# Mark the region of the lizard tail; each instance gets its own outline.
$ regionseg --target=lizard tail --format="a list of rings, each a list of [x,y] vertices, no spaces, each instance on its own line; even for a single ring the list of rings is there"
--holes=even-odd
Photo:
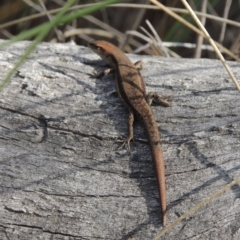
[[[164,227],[166,224],[167,217],[166,216],[166,196],[165,177],[165,171],[164,164],[163,153],[161,147],[161,146],[158,147],[152,150],[153,158],[155,162],[155,166],[157,178],[158,185],[160,198],[162,214],[162,223]]]
[[[160,142],[160,135],[158,129],[158,127],[153,114],[149,106],[150,105],[145,105],[146,107],[144,112],[147,114],[142,115],[142,117],[148,137],[150,145],[152,157],[155,167],[158,185],[160,201],[161,202],[162,216],[162,224],[165,225],[166,223],[166,196],[165,175],[165,171],[163,153]]]
[[[134,105],[134,108],[140,116],[143,121],[144,126],[147,134],[151,150],[152,158],[154,166],[156,171],[158,186],[160,200],[161,204],[162,214],[162,223],[164,227],[166,225],[167,217],[167,212],[166,214],[167,209],[166,196],[165,175],[164,161],[163,157],[163,153],[160,141],[160,135],[159,133],[157,124],[151,109],[149,105],[145,100],[144,97],[141,102],[138,97],[136,100],[137,101]]]
[[[152,157],[155,167],[157,178],[159,193],[161,205],[162,213],[162,224],[165,225],[166,223],[166,197],[165,176],[165,171],[163,153],[160,142],[160,136],[155,118],[150,107],[146,101],[139,104],[135,104],[135,106],[140,106],[139,111],[138,111],[143,121],[150,145]]]

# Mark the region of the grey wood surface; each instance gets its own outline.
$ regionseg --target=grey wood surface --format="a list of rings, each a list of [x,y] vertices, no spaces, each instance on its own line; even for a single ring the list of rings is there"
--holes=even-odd
[[[162,230],[160,209],[157,186],[149,148],[143,128],[138,121],[135,125],[135,136],[130,155],[126,149],[117,150],[127,133],[127,111],[116,94],[113,74],[100,79],[91,79],[88,74],[104,68],[105,64],[87,48],[70,44],[41,43],[0,94],[0,239],[151,239]],[[219,60],[193,59],[169,59],[158,57],[129,55],[133,62],[143,59],[145,66],[142,72],[148,91],[154,91],[163,96],[169,95],[173,97],[170,108],[152,106],[160,130],[165,159],[168,209],[168,225],[180,216],[213,193],[240,175],[240,96]],[[162,239],[240,239],[240,186],[236,185],[169,231]],[[27,49],[29,42],[20,42],[0,50],[0,76],[1,82],[22,53]],[[230,66],[237,79],[240,79],[240,63],[230,62]]]

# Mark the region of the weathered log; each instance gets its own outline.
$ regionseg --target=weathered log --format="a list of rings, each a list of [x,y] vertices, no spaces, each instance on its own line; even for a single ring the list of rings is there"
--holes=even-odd
[[[131,154],[126,149],[118,150],[122,140],[127,133],[127,111],[116,94],[113,74],[100,79],[93,79],[87,74],[106,65],[87,48],[69,44],[41,43],[0,94],[0,179],[1,187],[0,210],[0,239],[152,239],[162,228],[157,185],[149,148],[144,131],[140,123],[135,124],[135,142],[131,144]],[[159,126],[165,158],[168,212],[168,224],[174,222],[177,218],[240,175],[240,96],[219,60],[193,59],[172,59],[156,57],[129,55],[133,62],[143,58],[145,66],[142,74],[147,86],[147,91],[154,91],[163,96],[174,96],[170,108],[152,106]],[[231,239],[240,237],[240,186],[237,184],[170,230],[162,239]],[[29,45],[29,42],[19,42],[1,50],[0,55],[0,77],[2,81],[19,57]],[[240,63],[228,62],[236,77],[240,79]]]

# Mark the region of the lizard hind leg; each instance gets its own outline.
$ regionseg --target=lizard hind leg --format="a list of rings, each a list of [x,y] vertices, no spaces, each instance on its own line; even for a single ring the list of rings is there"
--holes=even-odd
[[[153,102],[158,103],[156,104],[161,105],[165,107],[169,107],[170,105],[168,101],[169,100],[173,99],[172,98],[171,96],[166,96],[161,98],[157,93],[153,92],[149,92],[146,97],[146,100],[150,106],[152,103]]]
[[[117,149],[122,149],[127,143],[127,148],[130,153],[130,142],[133,138],[133,127],[134,119],[134,115],[132,111],[129,111],[128,126],[128,135],[121,146]]]

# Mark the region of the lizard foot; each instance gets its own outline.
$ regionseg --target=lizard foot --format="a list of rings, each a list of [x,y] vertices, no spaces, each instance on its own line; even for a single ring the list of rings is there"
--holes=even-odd
[[[151,103],[154,102],[159,105],[161,105],[165,107],[169,107],[170,105],[168,101],[170,101],[174,98],[171,96],[159,97],[157,93],[153,92],[149,92],[146,98],[147,101],[149,105],[153,104]]]
[[[123,144],[117,149],[120,150],[126,145],[127,145],[127,149],[130,153],[130,141],[134,138],[130,137],[127,137],[123,142]]]
[[[106,75],[113,72],[115,70],[113,68],[109,68],[102,71],[99,71],[99,72],[95,70],[92,74],[87,74],[93,78],[101,78]]]

